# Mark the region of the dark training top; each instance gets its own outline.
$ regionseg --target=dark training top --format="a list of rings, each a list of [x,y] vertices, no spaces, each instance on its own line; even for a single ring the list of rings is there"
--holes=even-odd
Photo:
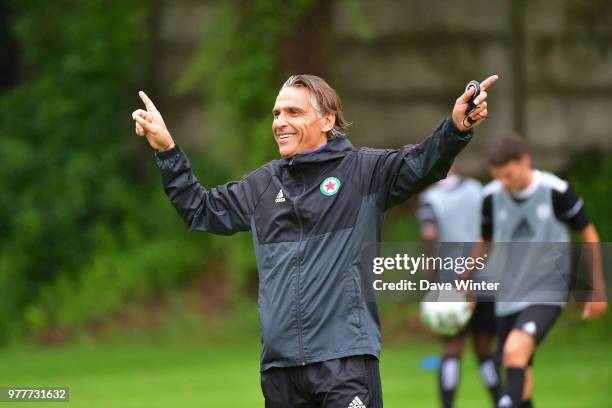
[[[192,172],[189,160],[179,146],[157,155],[164,188],[171,201],[190,229],[226,235],[251,229],[259,273],[259,294],[258,301],[262,342],[261,369],[302,365],[355,355],[380,355],[381,333],[376,304],[369,295],[374,288],[362,286],[362,276],[372,272],[361,268],[361,253],[363,244],[380,242],[385,211],[393,205],[400,203],[431,182],[444,178],[453,160],[471,138],[471,132],[461,134],[448,117],[422,144],[387,150],[354,147],[346,137],[333,138],[323,150],[269,162],[238,181],[207,189],[200,184]]]

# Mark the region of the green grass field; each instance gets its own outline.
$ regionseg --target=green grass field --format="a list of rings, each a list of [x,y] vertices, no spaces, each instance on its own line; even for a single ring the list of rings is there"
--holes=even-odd
[[[241,337],[218,339],[214,342],[204,341],[171,342],[157,345],[149,341],[127,341],[123,344],[114,342],[103,347],[96,345],[75,345],[52,349],[8,349],[0,352],[0,386],[70,386],[70,402],[52,406],[89,407],[262,407],[263,403],[259,388],[257,336],[243,332]],[[553,337],[543,347],[537,357],[536,386],[537,397],[535,402],[541,407],[577,407],[602,408],[612,406],[612,371],[611,344],[575,344]],[[436,407],[435,374],[419,370],[421,357],[437,352],[437,344],[411,341],[386,345],[382,359],[382,376],[386,407]],[[463,367],[463,377],[457,407],[485,407],[491,405],[479,380],[474,359],[469,354]],[[40,406],[32,403],[20,403],[19,407]]]

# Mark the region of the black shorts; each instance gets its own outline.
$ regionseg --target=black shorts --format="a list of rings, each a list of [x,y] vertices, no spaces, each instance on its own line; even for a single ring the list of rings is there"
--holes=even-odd
[[[382,408],[382,394],[378,359],[372,356],[351,356],[303,366],[280,368],[271,368],[261,373],[261,385],[265,401],[265,408]]]
[[[562,307],[554,305],[531,305],[516,313],[498,318],[498,357],[501,359],[503,355],[503,347],[511,330],[519,330],[533,337],[537,345],[542,342],[560,315]],[[533,361],[533,355],[531,359],[529,366]]]
[[[465,328],[456,335],[454,336],[442,336],[446,338],[450,338],[460,336],[465,336],[470,334],[477,335],[489,335],[493,337],[497,334],[497,322],[495,314],[495,303],[492,301],[478,301],[470,319]]]
[[[491,301],[485,302],[478,301],[471,318],[465,330],[466,333],[471,333],[476,335],[481,334],[487,334],[493,336],[495,336],[497,332],[497,323],[495,313],[495,303]]]

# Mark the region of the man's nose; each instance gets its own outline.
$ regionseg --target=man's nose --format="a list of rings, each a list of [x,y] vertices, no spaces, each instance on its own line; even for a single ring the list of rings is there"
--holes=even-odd
[[[274,118],[273,123],[273,127],[276,129],[281,128],[287,125],[287,122],[285,117],[283,113],[280,114]]]

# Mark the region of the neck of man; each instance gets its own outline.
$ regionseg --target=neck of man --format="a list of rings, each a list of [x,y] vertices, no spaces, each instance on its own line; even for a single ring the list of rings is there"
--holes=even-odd
[[[518,190],[512,192],[512,196],[518,199],[525,199],[533,194],[537,186],[537,182],[534,171],[531,167],[526,173],[525,177]]]
[[[307,148],[303,151],[296,153],[296,155],[306,154],[310,154],[316,152],[331,141],[330,139],[329,141],[326,134],[324,134],[321,139],[319,139],[317,143],[313,146]]]

